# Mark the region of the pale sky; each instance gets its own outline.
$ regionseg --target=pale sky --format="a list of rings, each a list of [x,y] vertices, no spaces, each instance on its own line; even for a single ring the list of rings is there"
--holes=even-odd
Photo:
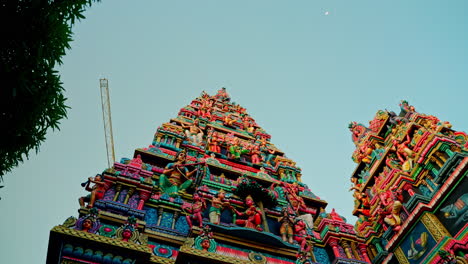
[[[303,169],[303,180],[315,194],[328,202],[328,211],[334,208],[351,223],[355,222],[349,178],[356,165],[351,159],[354,148],[347,126],[351,120],[367,124],[379,109],[399,111],[398,102],[407,99],[419,112],[436,115],[442,120],[451,122],[455,130],[468,131],[465,106],[468,98],[468,2],[463,0],[435,1],[404,0],[384,1],[359,0],[327,1],[160,1],[121,1],[113,0],[95,4],[85,14],[87,18],[74,27],[74,40],[59,69],[70,108],[67,120],[62,120],[61,131],[50,131],[39,152],[4,177],[6,187],[1,190],[1,246],[0,263],[45,263],[50,229],[72,215],[77,216],[78,198],[88,193],[79,185],[87,178],[103,171],[107,165],[98,78],[109,78],[116,159],[133,156],[134,149],[149,145],[158,126],[176,116],[180,108],[188,104],[204,90],[213,95],[220,87],[226,87],[233,101],[241,104],[272,137],[272,142]]]

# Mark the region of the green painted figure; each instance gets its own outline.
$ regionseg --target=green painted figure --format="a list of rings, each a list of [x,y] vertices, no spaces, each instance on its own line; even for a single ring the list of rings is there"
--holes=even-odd
[[[167,193],[169,196],[173,197],[177,196],[179,192],[185,192],[186,189],[190,187],[193,181],[191,177],[197,170],[190,171],[185,167],[190,164],[185,164],[186,158],[186,154],[184,150],[177,154],[175,163],[169,163],[165,168],[159,179],[159,186],[163,193]]]

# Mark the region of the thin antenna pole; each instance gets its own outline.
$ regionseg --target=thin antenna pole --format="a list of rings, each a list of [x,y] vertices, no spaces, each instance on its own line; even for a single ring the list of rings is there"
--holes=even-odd
[[[108,84],[108,80],[103,77],[100,81],[100,85],[101,99],[103,118],[105,137],[107,156],[108,163],[108,167],[111,168],[115,161],[114,143],[113,139],[112,124],[111,117],[110,100]]]

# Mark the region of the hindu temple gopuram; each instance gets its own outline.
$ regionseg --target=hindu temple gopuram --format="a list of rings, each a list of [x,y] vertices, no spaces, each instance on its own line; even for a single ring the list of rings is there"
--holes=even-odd
[[[259,126],[243,107],[232,101],[223,87],[213,96],[204,92],[178,112],[178,116],[159,127],[148,147],[135,149],[132,158],[122,158],[119,162],[92,177],[82,184],[89,194],[78,198],[78,215],[70,217],[50,231],[47,263],[98,263],[121,264],[156,263],[270,263],[274,264],[337,263],[467,263],[468,233],[467,133],[452,130],[450,123],[440,121],[436,117],[416,112],[414,108],[403,100],[400,115],[386,111],[378,111],[368,127],[354,122],[349,125],[356,148],[352,158],[358,165],[351,178],[355,208],[353,212],[359,219],[355,225],[350,224],[334,210],[326,210],[327,202],[321,199],[301,180],[303,176],[300,168],[271,142],[271,136]]]
[[[401,110],[399,115],[386,111],[378,111],[368,127],[354,122],[349,125],[356,148],[352,156],[353,160],[358,164],[351,177],[353,196],[355,200],[355,208],[353,212],[359,219],[355,226],[358,237],[364,238],[373,263],[399,263],[403,264],[424,263],[468,263],[468,151],[468,137],[466,133],[453,130],[451,124],[434,116],[417,112],[407,101],[402,101],[400,105]]]

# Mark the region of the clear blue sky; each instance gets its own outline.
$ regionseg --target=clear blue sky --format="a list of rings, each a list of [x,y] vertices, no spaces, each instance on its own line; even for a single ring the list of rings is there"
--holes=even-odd
[[[246,108],[262,127],[272,135],[272,141],[303,169],[303,178],[315,194],[328,201],[328,210],[335,208],[351,222],[356,220],[350,215],[353,208],[349,178],[355,166],[350,157],[354,148],[347,126],[351,120],[368,124],[378,109],[397,110],[400,99],[407,99],[420,112],[435,115],[452,123],[455,130],[467,131],[466,104],[468,97],[468,2],[463,0],[429,1],[409,0],[379,1],[370,0],[316,1],[126,1],[108,0],[95,5],[85,13],[87,18],[76,25],[74,40],[59,69],[71,108],[59,131],[50,131],[39,153],[4,177],[6,186],[1,192],[1,246],[0,263],[44,263],[50,229],[72,215],[77,216],[78,197],[88,194],[79,186],[86,178],[104,170],[107,165],[98,80],[103,76],[109,79],[116,157],[131,157],[135,148],[148,146],[158,126],[176,116],[179,109],[205,90],[212,95],[221,87],[227,87],[232,99]]]

